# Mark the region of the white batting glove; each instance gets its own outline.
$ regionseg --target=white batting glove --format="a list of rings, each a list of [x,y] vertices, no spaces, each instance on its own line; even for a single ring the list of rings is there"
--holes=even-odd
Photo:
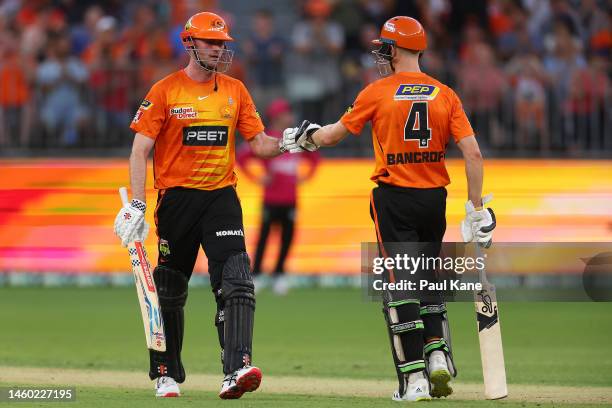
[[[288,128],[284,130],[282,139],[279,142],[279,150],[283,153],[288,151],[290,153],[299,153],[303,150],[297,145],[296,140],[296,133],[298,130],[298,128]]]
[[[127,247],[128,243],[136,241],[140,241],[143,242],[147,237],[149,230],[149,225],[145,222],[144,217],[146,208],[146,204],[139,200],[133,199],[130,204],[127,204],[120,209],[115,219],[114,226],[114,232],[121,240],[122,246]]]
[[[478,242],[483,247],[487,248],[491,247],[493,231],[496,226],[496,220],[494,212],[491,208],[485,208],[485,204],[492,200],[492,195],[490,194],[482,198],[482,209],[476,210],[472,202],[468,200],[465,205],[466,211],[466,217],[461,223],[461,233],[464,242]]]
[[[318,150],[320,146],[316,145],[316,144],[312,138],[312,134],[322,127],[317,124],[304,120],[300,127],[298,129],[295,135],[297,139],[296,142],[298,146],[304,150],[311,152]]]

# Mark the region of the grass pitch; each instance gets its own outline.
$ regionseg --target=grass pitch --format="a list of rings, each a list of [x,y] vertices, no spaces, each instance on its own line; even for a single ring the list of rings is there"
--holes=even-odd
[[[341,289],[305,289],[292,292],[286,297],[275,297],[267,291],[258,296],[253,361],[264,370],[264,385],[261,390],[234,404],[238,406],[361,407],[396,406],[386,396],[392,393],[394,373],[380,304],[364,301],[359,290]],[[0,384],[28,383],[26,379],[19,380],[18,367],[58,368],[88,370],[109,370],[141,373],[143,385],[126,384],[121,388],[79,383],[77,402],[69,406],[144,406],[152,403],[151,385],[147,381],[148,359],[134,288],[0,288]],[[588,388],[584,388],[585,402],[612,403],[607,396],[612,386],[612,355],[606,352],[606,344],[612,336],[612,303],[516,303],[499,304],[510,395],[523,384],[559,391],[554,406],[576,406],[581,387],[598,387],[604,397],[588,399]],[[188,300],[183,358],[188,377],[185,389],[185,398],[172,402],[172,406],[185,406],[201,401],[212,407],[222,403],[214,392],[221,380],[219,348],[213,323],[215,308],[212,292],[205,289],[191,289]],[[461,394],[462,382],[477,392],[482,380],[473,302],[449,304],[454,350],[459,373],[456,386],[457,397],[431,404],[435,406],[529,406],[534,402],[547,407],[546,401],[526,397],[523,401],[478,402],[467,394]],[[288,393],[272,389],[266,392],[265,379],[291,379],[303,387],[311,379],[348,382],[348,391],[352,384],[382,384],[370,394],[357,390],[334,396],[327,392],[300,392],[301,388]],[[214,384],[190,389],[190,374],[216,380]],[[11,366],[13,375],[3,379],[2,367]],[[564,395],[564,386],[571,395]]]

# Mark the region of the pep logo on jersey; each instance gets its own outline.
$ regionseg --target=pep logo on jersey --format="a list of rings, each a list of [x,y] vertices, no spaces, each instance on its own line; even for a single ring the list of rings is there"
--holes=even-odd
[[[439,88],[435,86],[427,84],[401,84],[398,88],[394,96],[394,100],[432,100],[436,97],[439,92]]]
[[[183,146],[226,146],[228,139],[228,126],[192,126],[190,127],[183,127]]]

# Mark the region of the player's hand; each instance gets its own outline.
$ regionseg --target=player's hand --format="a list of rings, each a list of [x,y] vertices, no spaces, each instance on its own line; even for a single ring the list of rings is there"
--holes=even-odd
[[[149,229],[149,225],[145,222],[144,217],[146,208],[146,204],[139,200],[133,199],[130,204],[127,204],[122,207],[115,218],[114,227],[114,232],[121,240],[122,246],[126,247],[128,243],[136,241],[144,241],[148,235]]]
[[[305,119],[297,130],[295,136],[297,145],[301,148],[306,151],[313,152],[319,149],[320,146],[317,145],[312,138],[312,136],[321,126],[315,123],[311,123]]]
[[[482,207],[478,209],[475,208],[472,202],[468,200],[465,206],[466,210],[466,217],[461,223],[461,232],[464,242],[477,242],[485,248],[491,247],[493,231],[496,226],[496,220],[495,215],[492,209],[484,206],[493,199],[491,193],[482,199]]]
[[[299,153],[303,150],[297,145],[296,140],[297,139],[296,134],[299,128],[288,128],[283,131],[283,136],[279,142],[279,149],[282,153],[286,152],[295,153]]]

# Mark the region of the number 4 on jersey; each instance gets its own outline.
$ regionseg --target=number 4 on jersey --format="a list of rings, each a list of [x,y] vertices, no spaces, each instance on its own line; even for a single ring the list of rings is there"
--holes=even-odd
[[[428,125],[428,106],[427,102],[413,102],[405,125],[404,134],[404,141],[415,140],[419,140],[419,148],[427,148],[429,145],[429,141],[431,138],[431,130]],[[414,127],[418,124],[418,128]]]

